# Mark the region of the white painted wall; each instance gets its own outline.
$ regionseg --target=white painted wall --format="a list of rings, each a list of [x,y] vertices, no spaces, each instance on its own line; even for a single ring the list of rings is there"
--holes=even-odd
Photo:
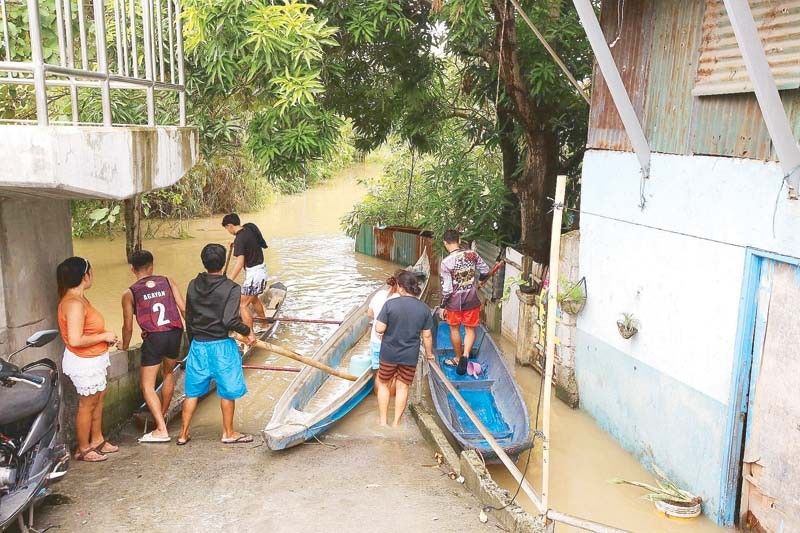
[[[112,128],[57,126],[49,127],[6,125],[0,127],[0,188],[3,193],[31,194],[61,198],[80,197],[123,199],[144,192],[172,185],[192,167],[198,158],[198,137],[196,128],[160,127],[116,127]]]
[[[502,311],[501,328],[502,334],[511,339],[516,340],[517,336],[519,317],[519,307],[520,303],[513,290],[509,297],[502,305]],[[519,265],[522,265],[522,254],[512,248],[507,247],[505,253],[505,258]],[[507,263],[505,264],[505,276],[506,284],[511,279],[520,277],[521,271],[512,265]]]
[[[746,245],[788,255],[800,256],[800,202],[786,200],[785,189],[778,198],[782,176],[777,164],[718,157],[653,154],[652,175],[646,184],[647,207],[639,210],[639,167],[634,153],[588,151],[584,161],[582,184],[580,269],[590,288],[586,309],[578,317],[578,328],[623,352],[727,405],[729,392]],[[641,322],[640,333],[631,340],[623,340],[617,331],[615,322],[622,312],[633,312]],[[778,204],[773,237],[772,220],[776,197]]]

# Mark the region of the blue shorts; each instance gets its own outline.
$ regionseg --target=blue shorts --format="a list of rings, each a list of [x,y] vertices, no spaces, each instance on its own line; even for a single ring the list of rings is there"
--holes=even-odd
[[[381,343],[377,342],[371,341],[369,346],[370,350],[371,358],[371,365],[373,370],[378,370],[380,365],[380,355]]]
[[[236,343],[232,338],[210,341],[192,341],[188,352],[185,379],[185,391],[186,397],[193,398],[202,397],[210,391],[212,378],[216,383],[217,393],[221,399],[235,400],[244,396],[247,392],[243,374],[241,357]]]

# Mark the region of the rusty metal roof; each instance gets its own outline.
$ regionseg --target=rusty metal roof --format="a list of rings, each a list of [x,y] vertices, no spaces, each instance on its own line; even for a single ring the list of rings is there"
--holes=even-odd
[[[747,72],[729,19],[722,0],[707,0],[703,23],[703,35],[693,94],[697,96],[753,92],[753,87]],[[782,90],[800,88],[800,0],[750,0],[750,5],[777,87]]]

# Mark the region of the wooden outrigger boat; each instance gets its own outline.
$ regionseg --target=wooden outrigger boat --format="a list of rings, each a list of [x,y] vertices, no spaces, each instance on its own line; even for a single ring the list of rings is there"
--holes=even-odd
[[[304,368],[285,391],[277,403],[270,421],[262,432],[266,445],[273,450],[282,450],[302,443],[325,431],[359,404],[373,389],[374,370],[367,368],[354,383],[332,376],[319,369],[308,366]],[[370,296],[365,303],[352,309],[335,333],[315,352],[314,359],[335,368],[348,365],[351,349],[364,337],[368,340],[371,327],[367,313]],[[424,249],[416,265],[406,268],[423,278],[421,300],[426,296],[430,277],[430,262]]]
[[[270,285],[269,289],[260,295],[261,301],[265,308],[266,318],[274,321],[268,323],[268,327],[261,329],[256,328],[256,336],[261,340],[266,340],[273,336],[280,323],[280,313],[288,291],[284,284],[278,282]],[[168,423],[180,413],[185,396],[184,384],[184,364],[178,364],[173,371],[176,381],[172,400],[165,416],[165,421]],[[153,423],[152,417],[147,408],[146,404],[142,404],[139,409],[134,415],[134,419],[137,424],[146,426]],[[255,348],[246,346],[242,343],[238,343],[241,351],[243,361],[250,355]],[[213,381],[211,391],[216,387]],[[155,391],[160,392],[161,384]]]
[[[478,377],[457,374],[455,367],[445,365],[443,360],[454,357],[449,326],[434,316],[435,323],[434,348],[440,368],[448,379],[456,388],[492,435],[508,455],[514,459],[523,451],[531,447],[529,414],[521,392],[497,345],[481,324],[476,330],[476,338],[473,353],[477,356],[469,359],[480,364],[482,371]],[[478,450],[487,462],[497,462],[498,458],[484,438],[435,373],[429,372],[428,377],[433,403],[443,424],[462,448]]]

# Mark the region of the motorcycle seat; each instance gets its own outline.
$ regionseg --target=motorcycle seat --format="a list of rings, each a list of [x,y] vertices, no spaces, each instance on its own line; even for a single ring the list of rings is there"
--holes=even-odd
[[[40,389],[24,383],[16,383],[11,387],[0,386],[0,422],[0,426],[24,419],[42,411],[48,403],[52,389],[52,371],[48,369],[31,369],[26,373],[34,374],[45,378],[45,382]]]

